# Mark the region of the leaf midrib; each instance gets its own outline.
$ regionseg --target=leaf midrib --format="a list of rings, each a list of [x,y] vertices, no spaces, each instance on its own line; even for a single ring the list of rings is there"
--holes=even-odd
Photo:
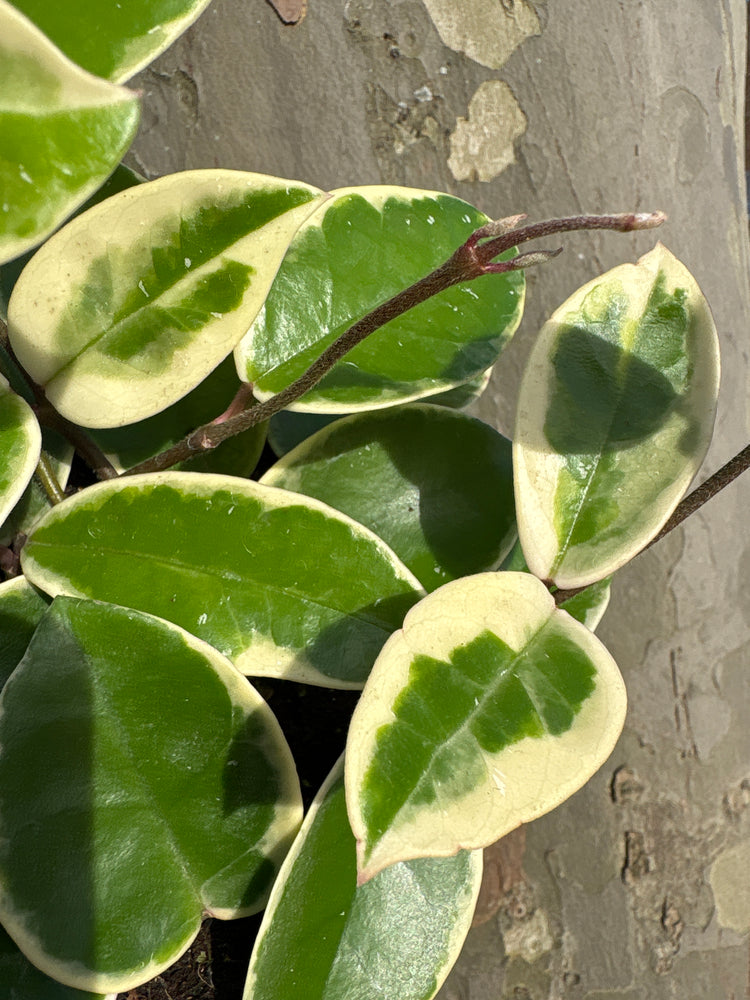
[[[51,543],[30,539],[29,549],[35,547],[53,550],[59,549],[80,554],[88,551],[143,560],[145,556],[148,561],[164,566],[184,570],[214,580],[230,579],[234,582],[247,586],[252,586],[286,596],[290,595],[301,603],[337,613],[373,626],[379,628],[386,635],[390,635],[392,630],[380,620],[371,619],[359,612],[351,612],[332,605],[326,604],[296,590],[278,585],[262,583],[252,578],[248,579],[236,573],[224,570],[213,572],[201,567],[166,557],[149,555],[142,552],[103,546],[93,549],[70,543]],[[68,575],[52,570],[43,571],[72,581]],[[403,595],[420,593],[415,589],[404,591]],[[36,559],[37,564],[42,568],[42,564]],[[400,593],[388,596],[402,596]],[[406,586],[408,581],[403,581]]]
[[[532,695],[514,671],[516,665],[526,653],[529,647],[541,637],[544,631],[550,627],[555,612],[535,631],[524,645],[509,662],[506,668],[491,686],[487,687],[472,711],[445,741],[440,743],[434,742],[430,757],[417,782],[395,814],[388,829],[370,844],[370,854],[376,844],[383,840],[397,825],[397,819],[411,804],[414,798],[427,782],[436,757],[455,741],[464,735],[470,724],[486,703],[511,676],[519,681],[533,706],[547,737],[553,738],[546,727]],[[442,661],[456,674],[473,686],[481,688],[481,684],[469,678],[447,658]],[[483,749],[472,735],[477,747],[477,754],[485,762],[488,757],[494,758],[506,751],[507,745],[495,754],[491,754]],[[561,701],[573,709],[570,703],[545,674],[545,678],[560,696]],[[393,725],[407,726],[402,720],[396,720]],[[510,745],[520,742],[517,738]]]

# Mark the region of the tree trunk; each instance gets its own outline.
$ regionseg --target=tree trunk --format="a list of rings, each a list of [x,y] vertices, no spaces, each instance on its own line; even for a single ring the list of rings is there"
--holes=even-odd
[[[304,20],[285,26],[265,0],[217,0],[181,40],[134,82],[145,92],[144,126],[130,161],[150,176],[185,168],[224,166],[299,178],[327,188],[363,183],[395,183],[456,193],[496,217],[526,211],[534,220],[568,213],[664,209],[670,218],[660,237],[692,270],[713,307],[723,347],[723,384],[716,435],[703,475],[713,471],[746,442],[750,298],[744,166],[745,1],[592,0],[531,5],[527,0],[311,0]],[[610,1000],[739,1000],[750,997],[747,936],[750,929],[750,681],[750,602],[744,587],[750,572],[750,551],[745,530],[750,481],[739,481],[678,530],[617,574],[611,607],[598,632],[621,666],[631,698],[627,727],[613,756],[588,786],[552,814],[530,825],[489,857],[488,894],[460,961],[440,994],[442,1000]],[[535,332],[549,313],[580,284],[619,262],[635,259],[654,244],[654,233],[630,235],[570,234],[563,257],[530,272],[526,316],[477,409],[481,417],[510,433],[517,380]]]

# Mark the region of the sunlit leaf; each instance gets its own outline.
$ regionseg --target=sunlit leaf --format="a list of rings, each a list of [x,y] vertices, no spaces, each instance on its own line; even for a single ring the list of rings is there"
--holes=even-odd
[[[29,405],[9,387],[7,380],[0,375],[0,526],[22,495],[33,474],[39,459],[41,448],[41,433],[39,425]]]
[[[283,410],[273,416],[269,422],[268,437],[269,444],[276,455],[282,457],[317,431],[341,418],[342,414],[311,413]],[[487,385],[492,370],[488,370],[470,381],[453,389],[429,397],[429,403],[456,409],[463,409],[480,397]]]
[[[611,577],[607,577],[602,580],[588,586],[581,591],[561,603],[560,607],[578,621],[585,625],[591,632],[595,631],[606,611],[609,604],[611,593]],[[511,551],[501,565],[501,569],[506,571],[529,572],[520,543],[518,540]]]
[[[347,745],[346,780],[349,815],[357,841],[361,882],[394,862],[422,856],[449,856],[461,849],[488,846],[519,825],[550,811],[582,786],[610,755],[625,719],[625,691],[613,658],[594,635],[563,611],[555,609],[554,600],[540,581],[526,573],[487,573],[446,584],[414,608],[378,658],[353,717]]]
[[[136,423],[119,428],[95,430],[90,433],[119,471],[130,468],[166,449],[200,426],[221,415],[229,405],[240,387],[232,357],[226,357],[206,379],[184,397],[161,412]],[[227,440],[214,449],[176,466],[194,471],[211,472],[241,476],[250,475],[255,467],[265,441],[267,424],[263,423]]]
[[[144,610],[179,624],[219,649],[247,674],[277,676],[334,687],[361,687],[385,639],[400,625],[406,612],[422,595],[418,582],[385,544],[366,528],[315,500],[234,477],[188,473],[162,473],[100,483],[56,506],[39,524],[24,547],[22,564],[29,579],[48,593],[88,596]]]
[[[0,583],[0,690],[22,658],[34,632],[47,608],[48,603],[22,576]],[[2,1000],[2,993],[0,988],[0,1000]]]
[[[126,80],[154,59],[191,24],[208,5],[210,0],[93,0],[69,0],[63,5],[46,0],[14,0],[14,4],[42,29],[68,57],[92,73],[119,82]]]
[[[317,796],[279,874],[254,947],[243,1000],[350,1000],[354,998],[397,998],[401,1000],[431,1000],[455,960],[469,928],[481,880],[482,864],[481,852],[463,852],[451,858],[413,860],[391,866],[364,885],[357,887],[356,846],[347,818],[342,767],[338,763]]]
[[[488,218],[466,203],[448,195],[399,187],[363,187],[339,190],[307,220],[293,240],[266,303],[235,353],[241,377],[254,383],[260,400],[276,393],[297,378],[328,345],[358,319],[444,262]],[[438,393],[479,376],[492,365],[520,322],[524,296],[524,275],[519,271],[501,275],[487,275],[448,289],[388,323],[366,339],[291,408],[317,412],[343,412],[385,406]]]
[[[656,535],[673,511],[702,463],[712,434],[719,380],[718,340],[708,305],[690,273],[661,243],[635,265],[622,265],[584,286],[554,313],[537,338],[521,385],[514,442],[514,467],[519,533],[530,570],[566,590],[600,580],[627,562]]]
[[[0,265],[39,243],[97,188],[114,169],[135,135],[139,117],[139,102],[135,93],[90,75],[68,60],[30,21],[4,0],[0,0]]]
[[[81,205],[74,212],[71,217],[78,215],[115,194],[143,182],[143,178],[127,167],[122,164],[118,164],[114,171],[100,187]],[[13,289],[22,271],[33,255],[34,251],[30,250],[0,267],[0,318],[6,320],[8,303]]]
[[[291,755],[273,715],[255,690],[218,652],[173,625],[128,609],[62,597],[55,601],[36,630],[25,655],[3,689],[0,708],[0,920],[27,957],[46,974],[80,990],[122,992],[157,975],[182,953],[198,931],[204,912],[226,919],[261,909],[276,871],[301,818],[301,800]]]
[[[516,539],[510,442],[481,421],[443,407],[421,403],[347,417],[313,435],[265,473],[261,482],[314,497],[351,516],[383,539],[429,591],[454,578],[497,567]]]
[[[0,524],[0,545],[10,545],[17,534],[28,534],[36,520],[54,505],[36,474],[31,479],[21,496]],[[49,462],[51,471],[62,491],[66,488],[71,469],[74,449],[60,434],[48,428],[43,428],[41,447]]]
[[[55,234],[31,260],[16,283],[8,308],[9,335],[18,358],[57,409],[74,422],[91,427],[114,427],[139,421],[166,408],[192,390],[227,356],[243,335],[262,304],[291,236],[324,195],[308,185],[239,171],[207,170],[175,174],[123,191],[84,213]]]
[[[106,998],[99,994],[83,992],[60,983],[46,976],[34,967],[23,954],[4,930],[0,926],[0,1000],[116,1000],[116,994],[110,994]]]

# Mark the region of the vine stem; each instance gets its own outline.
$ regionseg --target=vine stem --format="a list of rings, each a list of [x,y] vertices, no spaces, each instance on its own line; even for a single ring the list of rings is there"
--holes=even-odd
[[[61,502],[65,497],[64,492],[58,481],[50,456],[42,450],[35,474],[47,497],[51,505],[55,505]]]
[[[518,215],[488,223],[478,229],[442,264],[426,276],[378,306],[351,326],[323,352],[303,374],[279,393],[232,416],[225,415],[200,427],[174,446],[126,471],[125,476],[163,471],[204,451],[211,450],[227,439],[267,420],[306,394],[352,349],[385,324],[435,295],[459,283],[470,281],[483,275],[505,273],[541,263],[557,255],[562,249],[534,251],[520,254],[511,260],[495,261],[496,256],[529,241],[571,231],[598,230],[629,232],[657,227],[667,218],[663,212],[590,216],[578,216],[549,220],[519,229],[519,224],[527,217]]]
[[[117,471],[109,461],[94,440],[82,428],[63,417],[48,400],[41,386],[32,381],[18,361],[12,348],[5,323],[0,320],[0,352],[11,369],[8,374],[14,376],[17,381],[13,387],[18,393],[20,384],[24,384],[35,401],[34,411],[39,423],[58,432],[69,442],[88,465],[99,480],[109,479],[117,477]],[[40,481],[52,504],[56,503],[54,476],[50,465],[47,470],[42,469],[39,475]]]
[[[750,444],[748,444],[716,472],[695,489],[685,496],[657,534],[641,551],[644,551],[654,545],[678,526],[750,467]],[[573,588],[568,590],[559,590],[554,593],[555,602],[558,606],[586,589],[590,584],[584,587]]]

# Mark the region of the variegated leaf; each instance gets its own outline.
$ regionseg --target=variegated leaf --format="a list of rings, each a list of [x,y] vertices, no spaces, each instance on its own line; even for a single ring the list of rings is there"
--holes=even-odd
[[[167,472],[100,483],[59,504],[38,523],[22,551],[22,565],[30,581],[48,593],[86,596],[144,610],[174,622],[215,646],[250,676],[275,676],[336,688],[361,688],[384,641],[401,624],[404,614],[424,594],[417,580],[385,544],[369,530],[319,501],[235,477],[181,472]]]
[[[7,380],[0,375],[0,527],[26,489],[39,460],[41,449],[41,429],[29,405],[11,389]]]
[[[236,345],[261,307],[290,239],[298,227],[324,195],[308,185],[260,175],[226,170],[203,170],[175,174],[123,191],[79,216],[48,241],[26,267],[15,285],[8,307],[9,335],[19,360],[63,415],[84,426],[103,428],[133,423],[165,409],[200,383]]]
[[[447,584],[427,597],[407,615],[402,629],[393,635],[378,658],[353,717],[347,744],[346,780],[349,815],[358,844],[360,880],[364,882],[390,864],[415,857],[452,855],[460,849],[488,846],[516,827],[549,811],[581,787],[610,755],[624,722],[626,691],[614,661],[598,639],[556,605],[542,582],[527,573],[493,573],[466,578]]]
[[[431,1000],[455,961],[469,928],[481,880],[482,852],[463,852],[451,858],[412,860],[389,867],[365,885],[357,886],[355,841],[347,820],[342,767],[339,761],[318,794],[277,878],[253,951],[243,1000],[350,1000],[354,997]]]
[[[531,572],[567,590],[598,581],[629,561],[657,534],[677,505],[701,465],[711,439],[719,384],[718,340],[709,308],[691,273],[661,244],[634,265],[622,265],[579,289],[546,323],[534,345],[521,386],[514,443],[514,468],[519,535]]]
[[[22,11],[71,59],[90,72],[117,82],[122,82],[132,76],[170,45],[199,15],[211,0],[126,0],[69,0],[64,4],[40,0],[14,0],[15,6]]]
[[[291,244],[266,303],[235,353],[240,378],[254,383],[259,400],[275,394],[303,373],[322,351],[357,320],[440,265],[488,218],[462,200],[444,194],[401,187],[369,186],[333,191],[329,202],[319,207],[300,229]],[[525,283],[522,271],[486,276],[448,288],[386,324],[353,349],[312,389],[290,407],[301,412],[345,412],[381,407],[436,394],[481,376],[494,362],[518,326],[523,308]]]
[[[139,118],[139,102],[136,94],[90,75],[68,59],[31,22],[5,0],[0,0],[0,265],[38,244],[97,189],[114,169],[135,135]]]

